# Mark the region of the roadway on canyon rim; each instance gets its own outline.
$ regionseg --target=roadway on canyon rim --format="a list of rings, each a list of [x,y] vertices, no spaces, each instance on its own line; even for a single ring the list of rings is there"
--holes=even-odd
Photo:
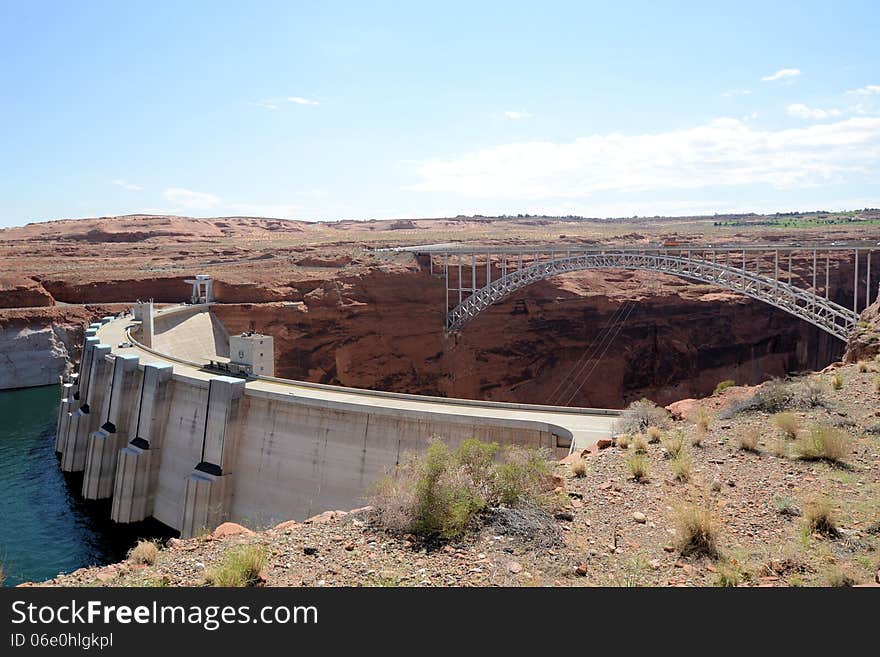
[[[262,378],[246,380],[247,389],[290,395],[341,406],[370,407],[376,412],[392,413],[396,410],[476,418],[519,420],[563,428],[572,433],[574,449],[582,449],[611,434],[612,424],[620,411],[605,409],[590,409],[567,407],[538,406],[411,395],[325,385],[298,381]],[[144,348],[133,340],[131,348],[119,346],[130,341],[129,328],[136,326],[131,317],[127,316],[109,321],[98,330],[97,335],[101,342],[110,346],[113,354],[128,354],[138,356],[142,364],[157,363],[172,365],[175,373],[202,380],[207,380],[225,373],[206,369],[195,363],[176,358],[173,353],[163,354]],[[214,355],[205,353],[205,361]]]

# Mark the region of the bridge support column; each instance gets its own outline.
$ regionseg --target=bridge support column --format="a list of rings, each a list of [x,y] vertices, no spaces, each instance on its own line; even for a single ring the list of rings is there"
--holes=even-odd
[[[128,445],[118,452],[111,510],[111,517],[115,522],[126,523],[141,521],[152,515],[159,474],[165,429],[169,415],[170,385],[173,369],[171,365],[146,364],[144,368],[139,395],[139,403],[131,416],[128,435],[132,437]]]
[[[132,355],[117,355],[114,360],[108,393],[104,402],[101,416],[107,418],[101,427],[90,435],[87,450],[82,492],[83,497],[87,499],[104,499],[112,496],[119,449],[125,444],[128,433],[128,421],[136,390],[136,375],[139,358]]]
[[[185,482],[185,488],[179,527],[182,537],[189,537],[223,522],[228,516],[230,509],[230,497],[240,430],[239,407],[244,391],[244,380],[228,377],[218,377],[210,379],[201,459]]]
[[[79,472],[84,469],[88,444],[91,433],[99,427],[102,407],[107,390],[112,366],[105,358],[112,351],[109,345],[91,343],[83,358],[84,368],[81,375],[83,379],[78,391],[80,406],[71,415],[70,421],[62,450],[61,469],[66,472]],[[87,341],[98,340],[89,337]]]

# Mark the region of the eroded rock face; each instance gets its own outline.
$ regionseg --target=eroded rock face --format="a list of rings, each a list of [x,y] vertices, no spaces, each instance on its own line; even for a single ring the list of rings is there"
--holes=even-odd
[[[859,323],[848,342],[845,358],[846,362],[856,362],[873,358],[880,353],[880,289],[878,289],[878,298],[861,314]]]
[[[41,328],[24,327],[0,328],[0,389],[37,386],[58,383],[60,376],[70,372],[72,365],[65,342],[67,337],[65,328],[60,326],[49,326]]]
[[[303,294],[299,303],[221,305],[214,310],[231,332],[255,330],[275,335],[277,376],[351,386],[423,394],[519,402],[618,407],[644,395],[664,404],[682,398],[710,394],[720,380],[733,379],[740,384],[752,384],[793,371],[821,368],[842,354],[843,344],[806,323],[754,300],[707,286],[691,285],[673,277],[652,276],[641,272],[583,272],[538,282],[484,311],[457,336],[445,336],[442,329],[443,281],[415,267],[328,281]]]
[[[7,310],[0,313],[0,390],[6,389],[57,384],[60,376],[72,371],[74,361],[78,361],[85,325],[107,314],[119,312],[124,306],[114,304],[105,306],[63,307],[57,306],[19,310]]]
[[[30,278],[22,277],[1,276],[0,281],[0,308],[15,308],[51,306],[56,302],[40,283]]]

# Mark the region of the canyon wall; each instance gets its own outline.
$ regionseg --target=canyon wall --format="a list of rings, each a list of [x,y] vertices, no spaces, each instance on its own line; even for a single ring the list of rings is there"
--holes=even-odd
[[[59,377],[72,371],[74,362],[78,359],[85,325],[109,313],[119,312],[124,307],[118,303],[98,306],[52,306],[0,311],[0,390],[55,384],[59,383]]]

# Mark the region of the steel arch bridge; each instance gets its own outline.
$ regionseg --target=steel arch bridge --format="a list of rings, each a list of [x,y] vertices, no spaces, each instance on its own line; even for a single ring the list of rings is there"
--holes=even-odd
[[[673,275],[693,281],[710,284],[755,298],[812,324],[845,342],[858,321],[859,309],[872,303],[871,262],[877,247],[870,244],[848,246],[818,245],[714,247],[710,245],[646,249],[627,247],[580,248],[563,250],[558,247],[500,248],[471,248],[461,245],[432,245],[399,249],[429,256],[432,273],[439,273],[446,281],[446,331],[459,332],[483,310],[531,283],[569,272],[606,269],[641,270]],[[841,295],[832,292],[832,253],[838,287],[843,260],[853,265],[852,308],[833,301]],[[434,257],[442,257],[442,271],[434,266]],[[485,285],[478,286],[478,276]],[[795,261],[799,272],[793,272]],[[863,259],[862,274],[858,273]]]

